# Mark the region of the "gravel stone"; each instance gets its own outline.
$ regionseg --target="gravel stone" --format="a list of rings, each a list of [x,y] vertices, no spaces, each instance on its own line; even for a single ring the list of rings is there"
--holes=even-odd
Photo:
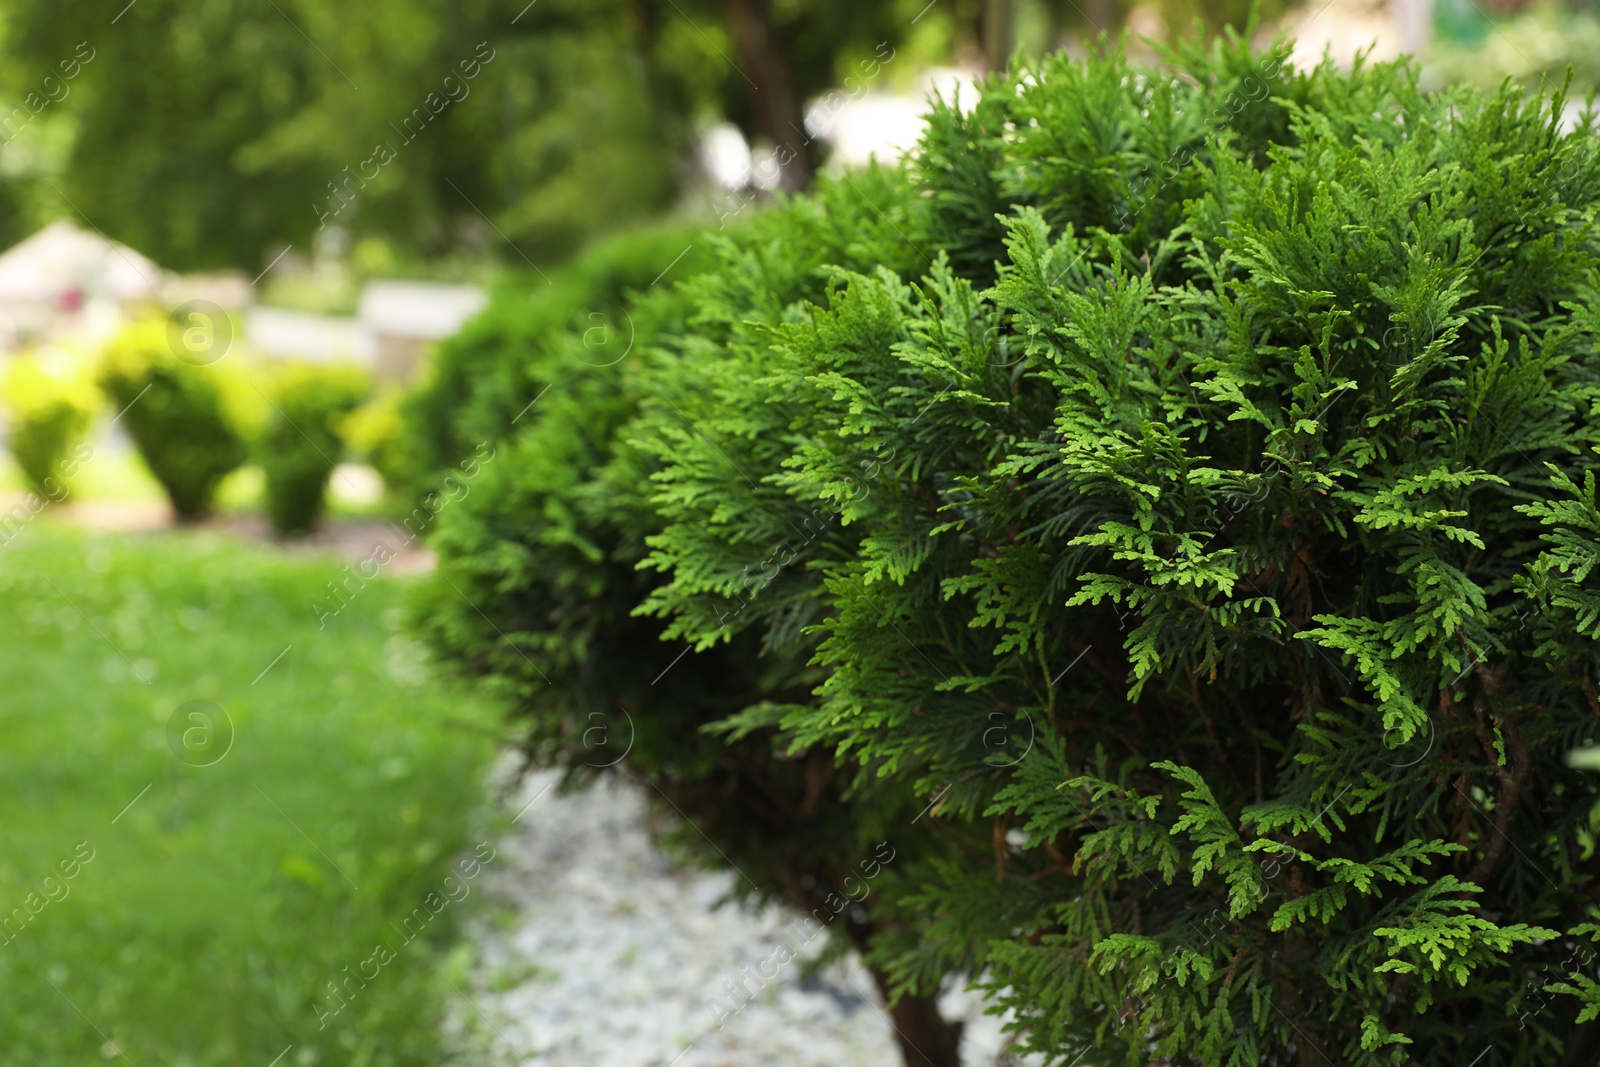
[[[798,957],[764,983],[756,969],[785,943],[808,959],[820,953],[826,934],[808,937],[798,913],[773,905],[759,913],[724,900],[739,874],[677,867],[650,842],[648,805],[642,787],[611,778],[575,795],[558,791],[554,772],[537,772],[524,779],[510,809],[521,812],[484,871],[482,889],[498,907],[469,921],[469,936],[478,950],[470,987],[454,1005],[448,1028],[470,1061],[530,1067],[788,1067],[883,1067],[900,1063],[889,1022],[868,973],[853,956],[803,979]],[[947,1016],[965,1018],[964,1063],[996,1064],[1005,1044],[999,1017],[985,1015],[979,995],[956,989],[940,999]],[[730,996],[741,977],[754,996]]]

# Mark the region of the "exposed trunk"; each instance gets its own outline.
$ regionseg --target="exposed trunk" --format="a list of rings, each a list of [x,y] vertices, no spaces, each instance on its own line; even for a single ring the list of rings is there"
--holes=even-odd
[[[1592,1064],[1598,1062],[1596,1053],[1600,1051],[1600,1020],[1591,1020],[1575,1027],[1566,1043],[1565,1052],[1560,1067],[1579,1067],[1583,1064]]]
[[[826,860],[777,863],[770,871],[774,887],[800,913],[822,923],[832,937],[844,937],[864,961],[881,929],[872,912],[884,899],[869,892],[845,906],[846,896],[831,887],[850,883],[851,867],[839,868]],[[801,781],[790,780],[785,788],[768,780],[760,770],[733,762],[724,765],[733,785],[719,803],[737,803],[742,809],[766,811],[772,832],[780,836],[800,829],[827,792],[835,790],[837,769],[830,756],[815,748],[801,757]],[[888,1012],[905,1067],[960,1067],[959,1046],[964,1024],[943,1019],[935,997],[905,995]],[[643,776],[678,812],[702,827],[716,825],[715,813],[704,809],[711,795],[697,791],[701,786],[664,777]],[[867,965],[882,1002],[889,1003],[891,986],[889,974]]]
[[[964,1024],[959,1021],[948,1021],[943,1018],[934,997],[904,995],[889,1011],[905,1067],[960,1067],[960,1041]],[[881,995],[888,1001],[888,976],[874,968],[871,972]]]
[[[779,188],[794,192],[810,183],[812,172],[799,104],[790,81],[787,63],[773,43],[768,0],[726,0],[727,15],[738,47],[740,73],[749,86],[749,96],[757,133],[773,142],[779,168]]]
[[[960,1041],[965,1023],[943,1019],[934,996],[913,996],[903,995],[888,1012],[905,1067],[960,1067]],[[847,913],[839,916],[837,933],[842,934],[852,942],[864,963],[875,929],[871,920],[857,922]],[[885,1004],[889,1003],[891,986],[889,974],[867,964],[879,994]],[[803,908],[809,907],[817,895],[803,891],[796,903]]]

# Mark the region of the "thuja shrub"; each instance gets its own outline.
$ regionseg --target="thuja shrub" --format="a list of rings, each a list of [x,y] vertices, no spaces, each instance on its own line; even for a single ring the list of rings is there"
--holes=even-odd
[[[6,407],[10,450],[32,490],[53,502],[65,499],[69,491],[64,473],[85,442],[101,399],[77,355],[63,351],[47,351],[12,357],[0,389]]]
[[[256,461],[265,475],[265,509],[277,535],[296,536],[310,532],[325,509],[328,482],[346,446],[340,432],[343,423],[361,404],[372,388],[369,376],[356,367],[286,364],[275,368],[266,376],[263,394],[268,406],[263,425],[255,440]]]
[[[399,411],[405,394],[395,390],[390,390],[374,396],[339,421],[338,434],[352,457],[372,467],[382,478],[388,492],[395,493],[407,486],[409,476],[415,468],[415,462],[407,450],[411,442],[405,432],[405,423]]]
[[[673,261],[689,242],[656,243],[660,256],[637,276],[641,292],[619,309],[607,272],[589,271],[591,291],[558,276],[554,294],[493,305],[439,366],[475,366],[475,380],[452,384],[456,436],[493,447],[466,494],[441,511],[430,544],[439,557],[438,574],[414,615],[443,660],[478,676],[513,706],[527,726],[523,744],[531,762],[562,767],[575,782],[612,772],[645,784],[651,799],[677,828],[668,838],[692,856],[735,871],[732,893],[755,904],[782,902],[808,915],[793,947],[866,950],[891,932],[907,936],[917,920],[888,908],[932,857],[946,855],[964,830],[932,835],[914,824],[923,805],[905,782],[866,778],[824,748],[796,749],[773,727],[742,728],[730,720],[751,707],[804,701],[823,678],[803,648],[767,649],[755,630],[706,651],[663,640],[664,622],[638,610],[665,580],[640,566],[664,523],[650,497],[661,462],[633,437],[646,416],[670,421],[699,383],[688,369],[724,347],[760,350],[773,329],[806,316],[828,286],[828,264],[913,270],[921,257],[902,235],[918,208],[917,191],[901,171],[874,169],[724,233],[696,234],[698,259]],[[930,990],[900,998],[891,1011],[908,1065],[956,1065],[961,1027],[942,1020]],[[761,982],[736,971],[704,991],[706,1030],[726,1024],[789,959],[767,956],[747,961]],[[889,992],[890,973],[878,967],[879,992]],[[563,304],[555,322],[541,299]],[[651,285],[669,266],[678,277]]]
[[[226,363],[198,366],[173,354],[167,324],[160,319],[131,323],[108,342],[99,366],[98,380],[151,472],[164,489],[180,522],[193,522],[209,514],[219,483],[247,459],[245,435],[239,430],[242,387]]]
[[[916,261],[839,269],[811,308],[790,310],[760,333],[713,337],[651,373],[670,404],[644,404],[629,435],[655,463],[649,588],[619,574],[592,588],[616,612],[639,595],[669,644],[727,653],[755,641],[768,664],[810,663],[815,689],[750,702],[723,725],[910,786],[935,804],[924,826],[983,828],[993,849],[932,857],[924,883],[898,886],[895,906],[930,920],[874,944],[874,960],[905,990],[923,991],[952,969],[974,974],[1016,1018],[1021,1045],[1055,1063],[1570,1065],[1596,1060],[1600,777],[1569,766],[1567,753],[1600,740],[1600,503],[1600,388],[1594,115],[1564,127],[1565,96],[1420,91],[1410,62],[1295,71],[1232,40],[1183,50],[1163,70],[1057,56],[990,82],[973,110],[939,107],[913,166],[921,194],[902,228]],[[1270,87],[1218,127],[1205,120],[1255,77]],[[734,260],[705,283],[709,305],[741,276]]]

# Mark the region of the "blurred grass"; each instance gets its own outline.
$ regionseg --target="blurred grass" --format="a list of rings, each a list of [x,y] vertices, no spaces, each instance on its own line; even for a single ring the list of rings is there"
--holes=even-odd
[[[202,531],[109,535],[66,530],[45,514],[0,554],[0,912],[10,916],[85,841],[93,859],[0,950],[0,1064],[54,1065],[104,1063],[265,1067],[288,1048],[280,1066],[438,1064],[445,986],[441,970],[451,931],[478,894],[444,908],[422,937],[406,945],[397,924],[439,888],[452,860],[488,835],[483,771],[493,754],[494,711],[431,680],[419,647],[397,632],[400,578],[370,582],[320,633],[308,604],[339,571],[333,559],[293,559]],[[231,750],[213,766],[187,766],[169,749],[168,722],[180,704],[211,700],[231,718],[236,734]],[[396,956],[319,1028],[327,985],[361,966],[382,943]]]

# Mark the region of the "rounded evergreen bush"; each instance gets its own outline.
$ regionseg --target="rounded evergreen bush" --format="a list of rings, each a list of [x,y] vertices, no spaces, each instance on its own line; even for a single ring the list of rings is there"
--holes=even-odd
[[[773,886],[806,838],[760,837],[717,775],[787,761],[845,788],[833,853],[886,812],[926,813],[892,831],[910,856],[872,902],[886,922],[862,947],[891,991],[926,999],[951,972],[975,976],[1014,1017],[1021,1047],[1058,1064],[1586,1065],[1597,1055],[1600,780],[1567,760],[1600,739],[1600,452],[1594,117],[1564,127],[1565,97],[1421,91],[1409,62],[1296,71],[1232,38],[1179,49],[1162,68],[1134,67],[1116,50],[1084,60],[1058,55],[991,81],[970,108],[938,105],[908,174],[849,175],[758,220],[674,299],[688,305],[653,322],[641,351],[608,371],[500,357],[553,391],[501,441],[492,472],[440,529],[441,583],[425,617],[439,647],[516,695],[534,721],[533,750],[570,761],[629,717],[643,746],[619,765],[658,783],[727,855]]]
[[[245,440],[237,428],[238,386],[223,365],[198,366],[173,354],[167,323],[159,319],[130,324],[109,342],[102,356],[97,380],[120,414],[119,424],[125,427],[150,470],[166,492],[180,522],[195,522],[210,511],[217,487],[224,477],[246,461]]]
[[[78,360],[70,352],[35,352],[10,359],[4,383],[10,450],[32,489],[47,500],[60,502],[70,491],[63,473],[72,456],[87,436],[101,398]]]
[[[360,406],[370,390],[369,377],[354,367],[289,364],[277,368],[267,378],[265,396],[270,410],[256,443],[256,461],[265,474],[265,505],[273,528],[281,537],[310,533],[325,509],[327,483],[345,447],[339,431],[345,419]]]
[[[891,964],[914,986],[922,959],[974,973],[1018,1019],[1023,1046],[1056,1063],[1559,1065],[1596,1058],[1599,779],[1568,766],[1567,752],[1600,739],[1600,518],[1594,487],[1600,433],[1594,116],[1563,128],[1564,97],[1420,91],[1408,62],[1299,72],[1227,42],[1174,56],[1174,69],[1135,69],[1119,56],[1050,59],[989,84],[973,111],[939,108],[918,158],[931,260],[913,272],[842,272],[824,304],[773,333],[765,349],[715,348],[681,387],[683,421],[659,418],[655,504],[667,521],[649,564],[671,576],[648,600],[672,638],[711,643],[756,627],[775,657],[816,642],[817,699],[753,709],[738,718],[915,784],[937,818],[991,825],[995,855],[944,868],[905,901],[934,919],[920,947]],[[774,575],[761,550],[780,530],[814,530]],[[727,628],[708,601],[743,588],[752,606]],[[1032,745],[1016,763],[994,760],[993,730]]]
[[[390,493],[399,493],[406,489],[416,465],[407,450],[410,443],[400,408],[404,394],[392,390],[371,398],[342,419],[338,426],[338,434],[353,457],[376,469]]]

